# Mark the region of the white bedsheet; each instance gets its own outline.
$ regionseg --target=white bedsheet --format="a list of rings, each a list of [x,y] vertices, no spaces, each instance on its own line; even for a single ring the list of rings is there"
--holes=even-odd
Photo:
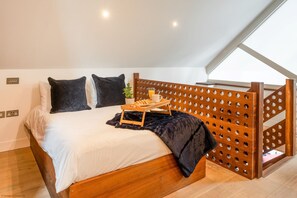
[[[59,192],[67,188],[73,183],[98,175],[136,164],[148,161],[171,153],[167,146],[153,133],[146,130],[138,131],[126,129],[121,129],[105,124],[107,120],[113,118],[116,113],[120,112],[120,106],[107,107],[83,111],[62,113],[52,114],[42,111],[40,107],[33,109],[26,119],[26,124],[32,132],[40,145],[49,155],[52,159],[56,175],[56,191]]]

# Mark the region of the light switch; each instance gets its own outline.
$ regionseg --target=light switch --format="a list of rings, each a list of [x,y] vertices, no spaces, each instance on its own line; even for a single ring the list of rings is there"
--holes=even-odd
[[[19,84],[19,78],[17,77],[10,77],[12,78],[7,78],[6,80],[6,84]]]

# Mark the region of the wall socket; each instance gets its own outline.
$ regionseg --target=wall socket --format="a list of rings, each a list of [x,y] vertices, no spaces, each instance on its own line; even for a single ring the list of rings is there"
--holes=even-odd
[[[6,111],[6,117],[10,117],[19,116],[19,110],[8,110],[10,111]]]
[[[5,118],[5,111],[0,111],[0,118]]]

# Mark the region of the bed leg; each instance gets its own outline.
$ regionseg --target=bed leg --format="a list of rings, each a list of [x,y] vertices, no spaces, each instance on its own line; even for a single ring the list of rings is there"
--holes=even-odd
[[[124,110],[122,110],[120,121],[120,125],[122,125],[122,123],[124,115]]]
[[[145,118],[146,112],[147,111],[144,111],[142,117],[141,127],[145,126],[144,125]]]

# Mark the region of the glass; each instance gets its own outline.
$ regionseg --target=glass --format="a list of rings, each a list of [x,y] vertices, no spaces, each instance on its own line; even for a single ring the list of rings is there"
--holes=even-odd
[[[244,44],[253,49],[264,56],[270,59],[291,72],[297,75],[297,44],[296,46],[297,38],[296,36],[297,32],[296,14],[297,6],[297,1],[291,0],[285,2],[275,13],[244,42]]]
[[[209,75],[209,79],[222,80],[229,80],[243,82],[253,82],[251,81],[259,82],[263,82],[267,84],[280,85],[284,84],[286,77],[280,73],[258,60],[240,49],[237,49],[226,59]]]
[[[152,99],[153,94],[155,94],[155,88],[148,88],[148,94],[150,99]]]

